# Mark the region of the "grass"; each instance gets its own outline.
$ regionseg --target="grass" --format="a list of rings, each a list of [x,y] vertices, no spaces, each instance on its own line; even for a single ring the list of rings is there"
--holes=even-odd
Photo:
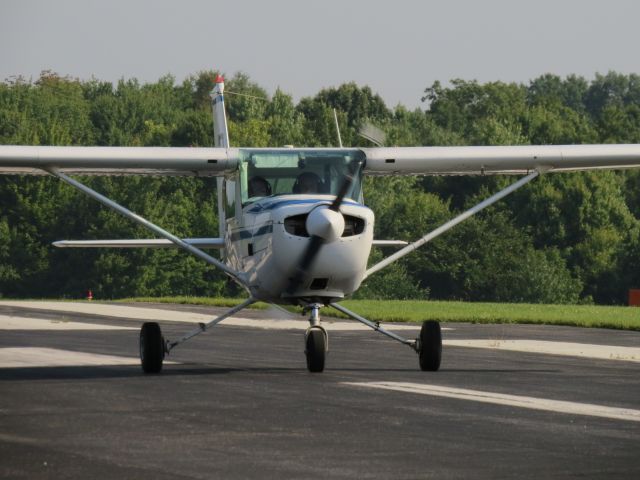
[[[448,322],[542,324],[630,330],[640,331],[640,308],[617,306],[524,304],[485,303],[442,301],[386,300],[347,300],[340,303],[348,308],[373,321],[396,322],[420,322],[431,319]],[[163,297],[161,298],[128,298],[119,301],[152,302],[205,305],[229,307],[239,304],[244,299],[193,297]],[[323,314],[339,317],[345,316],[332,309],[328,308],[323,310]],[[259,302],[253,308],[265,309],[269,305]]]

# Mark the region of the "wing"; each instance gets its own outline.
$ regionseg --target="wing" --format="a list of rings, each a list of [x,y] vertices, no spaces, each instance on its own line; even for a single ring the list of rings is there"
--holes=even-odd
[[[116,240],[64,240],[53,242],[54,246],[60,248],[174,248],[177,246],[167,239],[120,239]],[[218,249],[224,248],[224,238],[186,238],[182,240],[188,244],[203,249],[213,248]]]
[[[368,148],[362,149],[366,156],[365,173],[372,175],[463,175],[486,174],[522,174],[538,169],[546,171],[572,171],[605,169],[640,168],[640,144],[612,145],[516,146],[425,147]]]
[[[366,157],[364,172],[370,175],[464,175],[487,174],[522,174],[538,169],[549,171],[572,171],[605,169],[640,168],[640,144],[622,145],[506,146],[428,147],[362,148]],[[238,148],[143,147],[62,147],[40,146],[0,146],[0,173],[15,174],[44,174],[46,169],[55,168],[66,173],[89,175],[124,175],[128,174],[153,175],[220,176],[237,168],[241,156]],[[334,154],[343,149],[333,149],[321,149]],[[260,151],[264,149],[242,149],[247,152]],[[287,149],[289,155],[297,149]]]
[[[228,171],[236,169],[239,156],[237,149],[214,148],[166,147],[69,147],[47,146],[4,146],[0,147],[0,174],[45,174],[46,168],[55,168],[66,173],[89,175],[156,175],[219,176]]]

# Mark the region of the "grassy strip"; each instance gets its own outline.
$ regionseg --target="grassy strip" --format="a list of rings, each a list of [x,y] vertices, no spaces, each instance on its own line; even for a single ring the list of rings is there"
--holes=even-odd
[[[482,323],[507,323],[563,325],[596,328],[608,328],[640,331],[640,309],[627,307],[610,306],[517,304],[428,301],[382,301],[352,300],[344,302],[345,306],[356,311],[365,317],[370,316],[381,321],[420,321],[432,319],[440,321]]]
[[[449,322],[494,323],[543,324],[618,329],[640,331],[640,308],[613,306],[516,304],[431,301],[369,300],[347,300],[340,303],[350,309],[373,321],[386,321],[420,322],[430,319]],[[129,298],[120,301],[153,302],[202,305],[229,307],[239,304],[243,299],[194,297],[163,297],[161,298]],[[341,313],[328,308],[323,310],[324,315],[343,317]],[[269,306],[261,302],[251,308],[265,309]]]
[[[233,307],[243,302],[245,298],[208,297],[180,296],[169,296],[167,297],[136,297],[119,299],[114,301],[121,302],[135,302],[158,303],[165,303],[212,306],[223,307]],[[268,304],[261,302],[257,302],[248,308],[265,309],[269,308]]]

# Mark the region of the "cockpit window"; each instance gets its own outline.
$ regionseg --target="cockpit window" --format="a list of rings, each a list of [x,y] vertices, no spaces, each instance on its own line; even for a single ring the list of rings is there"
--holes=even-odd
[[[346,197],[357,201],[361,200],[362,163],[365,155],[359,150],[308,150],[290,149],[268,150],[249,150],[241,150],[240,179],[243,204],[252,202],[264,197],[274,195],[313,194],[326,195],[336,195],[345,180],[345,176],[357,161],[360,165],[354,176],[354,180]]]

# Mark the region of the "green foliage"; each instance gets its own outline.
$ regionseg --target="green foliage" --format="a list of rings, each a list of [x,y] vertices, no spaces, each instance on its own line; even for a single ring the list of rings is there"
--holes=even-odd
[[[362,144],[364,140],[356,134],[365,121],[370,120],[380,123],[392,116],[380,96],[373,93],[369,87],[359,87],[354,83],[348,83],[336,88],[323,89],[315,97],[302,99],[297,108],[305,120],[305,143],[310,146],[338,146],[333,109],[340,112],[338,119],[344,146],[354,146]]]
[[[358,298],[455,299],[540,303],[624,303],[628,288],[640,286],[640,171],[547,175],[364,282]],[[559,77],[548,73],[525,84],[453,80],[447,87],[437,81],[425,90],[425,110],[389,109],[370,88],[349,83],[326,89],[297,103],[280,89],[271,96],[242,72],[226,80],[226,95],[231,143],[235,146],[337,146],[333,112],[336,108],[344,146],[370,146],[357,132],[369,121],[385,131],[387,145],[460,145],[614,143],[640,142],[640,76],[609,72],[590,81],[578,76]],[[145,238],[148,232],[51,178],[0,177],[0,295],[81,297],[89,288],[102,299],[127,295],[234,295],[221,273],[178,250],[58,250],[49,243],[64,238]],[[114,84],[97,80],[81,81],[45,71],[35,83],[18,78],[0,83],[0,140],[1,144],[84,145],[209,146],[213,144],[210,98],[216,71],[202,71],[177,84],[170,75],[148,84],[125,78]],[[364,197],[376,214],[375,238],[414,240],[513,181],[504,177],[366,178]],[[178,235],[195,236],[217,235],[214,179],[94,177],[86,180],[90,185]],[[374,263],[391,252],[374,249],[369,262]]]
[[[226,81],[225,86],[225,104],[229,120],[239,123],[243,123],[249,121],[262,119],[264,118],[268,100],[266,91],[257,84],[249,79],[248,75],[242,73],[238,73]]]
[[[424,300],[429,297],[429,289],[421,288],[413,277],[408,274],[405,264],[396,262],[364,281],[359,290],[355,293],[354,298],[364,299],[363,298],[383,300],[386,299],[419,299]],[[374,248],[368,262],[370,266],[378,262],[383,259],[383,253],[379,250]]]
[[[267,106],[265,114],[268,120],[268,132],[270,146],[277,147],[287,145],[294,145],[301,146],[304,142],[304,116],[296,110],[292,97],[284,93],[279,88],[275,93],[271,101]]]

